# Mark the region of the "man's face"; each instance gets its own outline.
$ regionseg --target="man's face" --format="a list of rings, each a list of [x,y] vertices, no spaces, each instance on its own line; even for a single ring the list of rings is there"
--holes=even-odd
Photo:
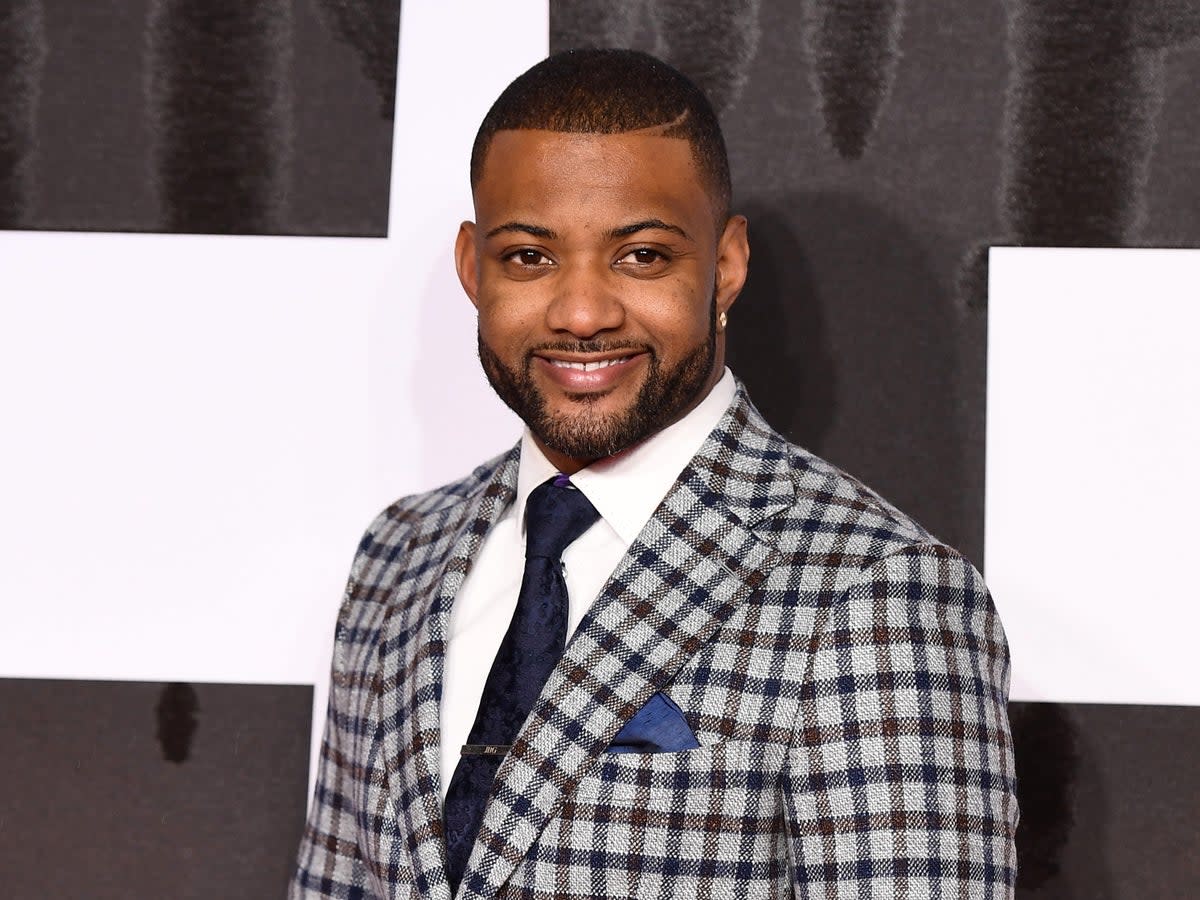
[[[524,420],[550,461],[570,473],[594,460],[618,452],[678,420],[704,397],[723,370],[724,336],[716,328],[717,316],[731,305],[744,282],[748,255],[744,217],[735,217],[717,227],[713,206],[686,141],[647,131],[604,136],[515,129],[495,134],[474,193],[476,222],[462,225],[455,250],[459,275],[479,314],[479,353],[488,379],[502,399]]]

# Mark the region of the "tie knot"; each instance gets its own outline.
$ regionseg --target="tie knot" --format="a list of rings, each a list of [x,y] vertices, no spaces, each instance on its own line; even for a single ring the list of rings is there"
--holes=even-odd
[[[598,512],[583,493],[571,485],[564,476],[559,476],[540,485],[530,493],[526,507],[526,558],[543,557],[558,561],[564,550],[599,518]]]

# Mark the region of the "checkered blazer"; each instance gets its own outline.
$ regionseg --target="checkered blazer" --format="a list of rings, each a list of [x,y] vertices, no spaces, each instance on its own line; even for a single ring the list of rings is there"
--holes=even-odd
[[[1017,811],[1011,738],[1007,720],[1008,652],[986,585],[969,563],[861,484],[778,435],[764,422],[739,385],[738,397],[642,531],[573,636],[497,776],[458,896],[464,898],[931,898],[997,898],[1013,896]],[[373,523],[357,553],[337,627],[329,710],[315,794],[290,897],[449,899],[439,793],[439,703],[450,606],[485,536],[515,495],[518,455],[514,450],[448,487],[398,501]],[[661,753],[607,753],[614,735],[656,691],[681,707],[700,747]]]

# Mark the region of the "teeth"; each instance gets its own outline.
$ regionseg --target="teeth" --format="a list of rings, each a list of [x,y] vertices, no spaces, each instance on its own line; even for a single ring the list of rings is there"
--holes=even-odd
[[[552,364],[558,367],[574,369],[584,371],[593,371],[626,361],[630,357],[623,357],[593,362],[581,362],[558,360],[551,360]]]

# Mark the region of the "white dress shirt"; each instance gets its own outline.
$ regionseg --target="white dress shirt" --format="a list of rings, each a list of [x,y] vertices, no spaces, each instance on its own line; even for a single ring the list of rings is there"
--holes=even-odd
[[[569,597],[568,635],[572,634],[619,563],[688,462],[695,455],[733,401],[736,387],[729,369],[698,406],[679,421],[629,449],[596,462],[571,476],[571,483],[584,493],[602,517],[564,551],[562,560]],[[526,430],[522,438],[516,498],[485,538],[472,568],[454,600],[449,623],[441,707],[441,795],[443,800],[472,726],[490,667],[513,615],[524,569],[524,520],[526,500],[533,489],[558,473]]]

